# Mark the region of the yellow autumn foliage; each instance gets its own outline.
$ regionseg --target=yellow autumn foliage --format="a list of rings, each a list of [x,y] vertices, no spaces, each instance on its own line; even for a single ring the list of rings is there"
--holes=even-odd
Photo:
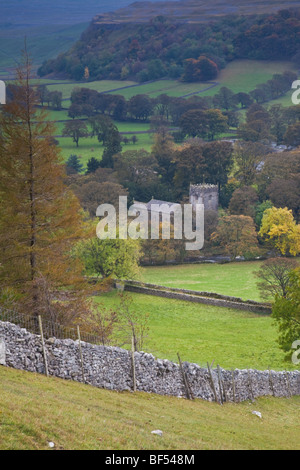
[[[263,215],[262,224],[259,234],[266,242],[270,242],[283,256],[288,254],[295,256],[300,253],[300,225],[295,222],[292,211],[287,208],[279,208],[273,207],[266,210]]]

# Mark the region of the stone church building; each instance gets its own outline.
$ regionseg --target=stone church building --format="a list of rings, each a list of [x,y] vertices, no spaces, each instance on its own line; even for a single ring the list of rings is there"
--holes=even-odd
[[[190,184],[189,199],[190,204],[195,208],[196,204],[204,204],[204,211],[213,211],[218,212],[219,200],[219,193],[217,185],[207,184],[200,184],[194,185]]]

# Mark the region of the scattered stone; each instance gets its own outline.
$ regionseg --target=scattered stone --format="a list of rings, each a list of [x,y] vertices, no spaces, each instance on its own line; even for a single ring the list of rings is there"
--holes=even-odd
[[[6,366],[6,347],[4,339],[0,338],[0,365]]]
[[[262,419],[262,414],[261,413],[257,411],[253,411],[252,414],[255,415],[261,419]]]
[[[151,434],[158,435],[158,436],[162,436],[163,434],[164,433],[160,430],[155,430],[151,432]]]

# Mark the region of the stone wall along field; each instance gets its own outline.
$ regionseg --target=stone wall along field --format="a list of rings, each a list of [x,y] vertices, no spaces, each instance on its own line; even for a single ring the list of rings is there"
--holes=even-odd
[[[182,370],[178,364],[166,360],[156,359],[153,355],[142,352],[135,352],[134,356],[137,391],[182,397],[187,397],[187,383],[193,397],[215,402],[216,396],[218,401],[244,401],[258,397],[271,395],[279,397],[289,397],[293,395],[300,395],[300,371],[284,372],[248,370],[239,370],[229,371],[221,369],[212,371],[210,376],[209,370],[202,368],[196,364],[184,362]],[[82,342],[83,372],[82,369],[79,343],[70,339],[64,340],[52,338],[45,341],[49,375],[65,379],[84,382],[93,386],[111,390],[124,391],[133,390],[133,380],[131,352],[117,347],[106,347]],[[45,373],[43,350],[40,336],[31,333],[26,330],[8,322],[0,322],[0,364],[14,368],[37,373]]]

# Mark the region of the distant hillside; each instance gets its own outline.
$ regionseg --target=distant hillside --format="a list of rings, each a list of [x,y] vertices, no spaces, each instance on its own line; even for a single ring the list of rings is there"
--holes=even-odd
[[[146,2],[142,8],[140,3],[112,14],[97,16],[83,33],[80,40],[66,53],[59,55],[57,59],[46,62],[39,70],[40,76],[63,74],[67,77],[77,80],[82,80],[87,66],[90,79],[135,80],[142,82],[167,77],[174,79],[184,78],[186,80],[197,81],[197,76],[202,76],[202,70],[198,70],[198,59],[204,56],[208,59],[206,65],[220,71],[229,62],[236,59],[277,60],[288,60],[297,54],[300,44],[300,10],[282,10],[271,15],[226,15],[218,14],[213,21],[203,24],[197,23],[198,14],[192,12],[192,5],[196,5],[194,0],[153,4]],[[156,5],[164,5],[170,16],[150,16],[157,11]],[[196,11],[200,12],[204,2],[200,2]],[[215,74],[206,74],[207,79],[215,78]],[[223,2],[219,0],[219,4],[224,6],[223,13],[226,9]],[[177,4],[177,10],[172,10],[171,6]],[[245,5],[244,9],[248,9],[243,1],[236,4]],[[125,11],[132,12],[126,16]],[[133,15],[133,10],[139,13]],[[188,72],[192,69],[193,73]]]
[[[160,1],[159,0],[154,3],[149,1],[137,1],[112,13],[107,13],[99,15],[94,18],[94,22],[100,24],[117,24],[134,22],[135,23],[147,23],[149,19],[161,15],[171,17],[175,22],[201,23],[209,21],[221,16],[232,14],[240,15],[267,14],[273,13],[284,8],[296,8],[300,7],[300,1],[289,1],[267,0],[263,2],[259,0],[214,0],[210,2],[201,0],[183,0],[175,1],[170,0]]]
[[[85,0],[84,2],[81,0],[15,0],[3,1],[0,2],[0,27],[5,24],[24,27],[43,25],[72,25],[90,21],[95,15],[103,12],[107,12],[115,10],[130,4],[132,0]],[[143,0],[138,0],[138,2],[143,3]]]
[[[59,54],[66,51],[79,39],[81,34],[87,27],[92,18],[97,14],[114,10],[128,5],[131,0],[85,0],[84,3],[80,0],[11,0],[7,1],[0,1],[0,67],[3,71],[6,78],[9,74],[8,68],[13,68],[12,73],[21,56],[21,52],[24,47],[24,40],[26,36],[28,50],[35,65],[41,65],[44,61],[55,57]]]

